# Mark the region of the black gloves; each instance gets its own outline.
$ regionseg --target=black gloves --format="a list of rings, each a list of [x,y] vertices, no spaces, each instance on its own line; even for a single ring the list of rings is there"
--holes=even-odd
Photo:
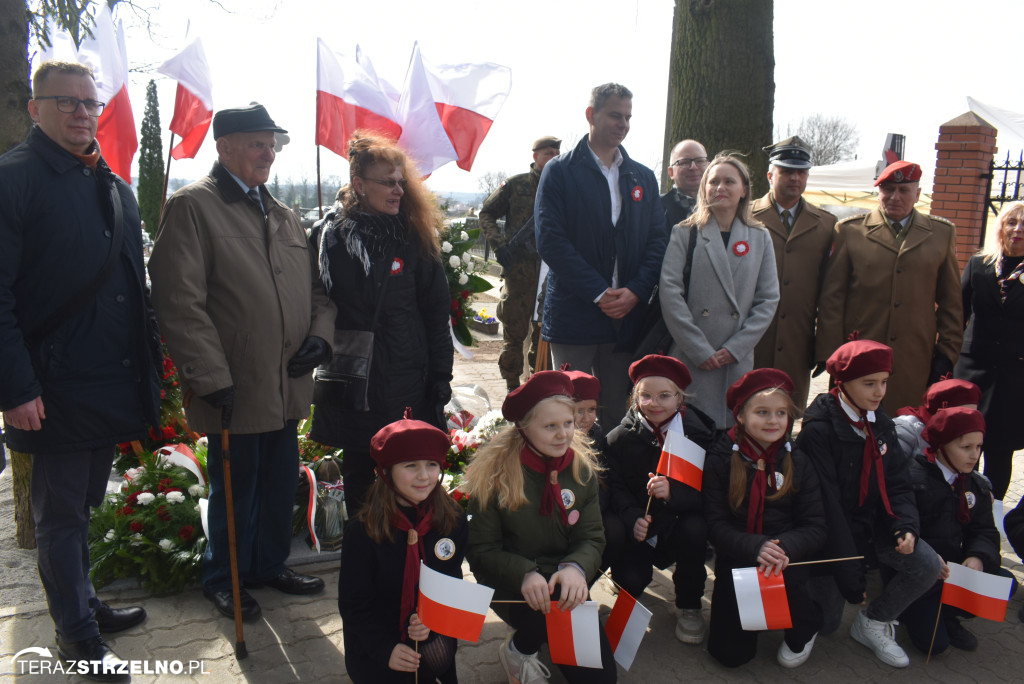
[[[317,336],[309,336],[304,341],[299,349],[289,361],[287,365],[287,372],[289,377],[296,378],[308,375],[318,366],[331,358],[332,354],[331,348],[327,341]]]
[[[512,248],[507,245],[503,245],[495,250],[494,253],[495,260],[505,269],[509,268],[513,262],[513,257]]]
[[[942,355],[938,353],[935,353],[931,362],[931,368],[927,384],[931,385],[940,380],[947,374],[951,376],[953,369],[953,363]]]
[[[811,377],[816,378],[822,374],[826,369],[826,362],[819,362],[812,367]]]
[[[213,407],[222,409],[222,428],[227,429],[229,428],[233,411],[234,395],[234,390],[233,385],[215,391],[209,394],[199,397]]]
[[[434,425],[447,432],[446,422],[444,414],[445,407],[452,397],[452,393],[449,380],[437,380],[428,383],[426,393],[426,401],[431,410],[431,414],[426,422],[432,422]]]

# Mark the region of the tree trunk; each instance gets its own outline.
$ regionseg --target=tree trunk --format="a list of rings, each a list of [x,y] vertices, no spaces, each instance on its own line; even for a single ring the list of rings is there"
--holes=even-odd
[[[667,108],[669,124],[666,129],[664,166],[667,170],[669,150],[680,140],[691,138],[701,142],[712,156],[721,151],[732,150],[742,153],[751,172],[753,198],[767,192],[767,158],[761,148],[771,143],[775,87],[774,80],[773,7],[772,0],[677,0],[674,20]]]
[[[27,111],[27,103],[30,97],[29,68],[27,61],[28,29],[28,14],[25,0],[0,0],[0,94],[0,155],[24,140],[31,125],[31,120]]]
[[[13,497],[15,504],[16,540],[18,547],[24,549],[34,549],[36,545],[30,493],[31,489],[32,461],[33,455],[9,450],[11,459]]]

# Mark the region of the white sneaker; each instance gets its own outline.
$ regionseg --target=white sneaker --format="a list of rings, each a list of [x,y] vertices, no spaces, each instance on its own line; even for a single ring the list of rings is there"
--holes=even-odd
[[[908,667],[910,660],[906,653],[895,640],[894,635],[896,621],[886,622],[873,620],[867,617],[865,612],[861,611],[857,616],[851,629],[851,636],[858,642],[872,650],[881,661],[891,666],[899,668]]]
[[[510,634],[499,648],[499,659],[508,677],[510,684],[542,684],[547,682],[551,674],[544,664],[539,661],[538,654],[524,655],[515,651],[511,641],[514,634]]]
[[[795,668],[805,663],[808,659],[812,651],[817,634],[815,634],[805,645],[801,651],[797,652],[793,652],[784,639],[777,653],[777,662],[782,666],[788,668]]]
[[[705,640],[707,630],[705,621],[701,609],[677,609],[677,621],[675,629],[675,635],[677,639],[683,643],[690,644],[700,644]]]

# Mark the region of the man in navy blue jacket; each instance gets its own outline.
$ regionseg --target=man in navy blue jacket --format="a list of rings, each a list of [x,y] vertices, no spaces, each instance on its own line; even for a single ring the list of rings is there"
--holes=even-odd
[[[629,158],[621,143],[630,128],[632,93],[620,84],[608,83],[593,89],[586,115],[591,130],[573,150],[547,163],[539,184],[535,209],[536,234],[539,253],[550,268],[544,310],[542,336],[550,343],[555,367],[569,362],[573,369],[591,373],[601,379],[601,424],[614,425],[624,416],[629,389],[628,368],[632,350],[622,348],[633,336],[659,277],[667,239],[664,214],[660,203],[657,180],[651,170]]]

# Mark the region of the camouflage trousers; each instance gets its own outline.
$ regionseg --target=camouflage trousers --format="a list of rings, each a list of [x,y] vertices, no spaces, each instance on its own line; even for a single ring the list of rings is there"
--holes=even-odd
[[[535,366],[537,349],[540,338],[540,323],[532,320],[536,301],[539,264],[527,263],[518,263],[503,274],[504,279],[497,311],[497,318],[501,321],[503,329],[503,347],[498,360],[500,375],[508,382],[518,382],[524,370],[524,347],[529,337],[529,348],[526,361],[531,372]]]

